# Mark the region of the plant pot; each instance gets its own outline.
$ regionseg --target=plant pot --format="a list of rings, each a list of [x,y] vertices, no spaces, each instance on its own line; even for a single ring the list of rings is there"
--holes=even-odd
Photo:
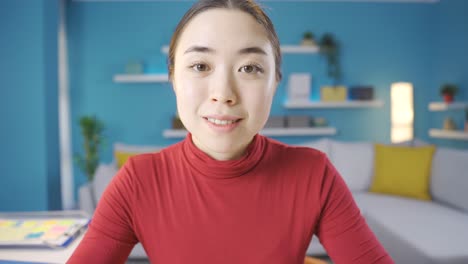
[[[454,98],[455,97],[451,94],[444,94],[443,97],[445,103],[452,103]]]
[[[317,46],[316,42],[312,39],[303,39],[301,43],[302,46]]]
[[[93,215],[95,208],[95,200],[93,196],[94,192],[93,188],[95,187],[90,183],[89,183],[82,185],[79,189],[78,195],[79,201],[79,206],[80,210],[87,212],[89,215]]]

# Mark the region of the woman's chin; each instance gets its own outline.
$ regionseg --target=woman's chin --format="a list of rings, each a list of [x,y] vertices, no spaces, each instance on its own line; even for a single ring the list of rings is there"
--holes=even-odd
[[[195,145],[204,152],[213,158],[219,160],[230,160],[240,158],[244,153],[250,141],[246,138],[230,137],[220,136],[222,137],[213,137],[205,133],[201,138],[193,134],[193,140]]]

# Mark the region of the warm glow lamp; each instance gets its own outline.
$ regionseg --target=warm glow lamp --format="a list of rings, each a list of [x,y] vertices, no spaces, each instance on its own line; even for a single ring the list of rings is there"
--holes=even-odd
[[[391,139],[392,143],[395,143],[403,141],[412,140],[414,136],[414,115],[413,86],[411,83],[401,82],[391,84]]]

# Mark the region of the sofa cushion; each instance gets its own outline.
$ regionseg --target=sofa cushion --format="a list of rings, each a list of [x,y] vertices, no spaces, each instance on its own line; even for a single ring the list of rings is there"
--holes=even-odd
[[[431,200],[429,191],[430,175],[433,154],[435,150],[434,146],[413,147],[395,146],[390,146],[379,144],[375,144],[375,165],[374,176],[370,190],[372,192],[398,195],[425,200]]]
[[[341,142],[332,140],[330,143],[330,159],[333,164],[341,175],[348,187],[352,191],[367,191],[370,186],[373,174],[374,156],[373,144],[366,142]]]
[[[112,179],[116,174],[118,170],[115,164],[105,164],[101,163],[96,170],[93,181],[95,196],[95,201],[98,202],[102,195],[105,189]]]
[[[307,255],[312,256],[326,256],[327,254],[326,250],[325,249],[320,242],[318,238],[314,235],[310,243],[306,252]]]
[[[126,161],[127,161],[129,157],[140,154],[147,153],[156,152],[160,151],[163,147],[158,146],[144,145],[131,145],[120,143],[115,143],[114,146],[114,152],[115,164],[116,162],[118,168],[121,168]]]
[[[322,139],[311,141],[304,142],[296,145],[301,146],[303,146],[313,148],[318,150],[324,153],[329,157],[330,155],[330,140],[326,138],[322,138]]]
[[[466,172],[468,160],[468,151],[444,148],[438,148],[435,153],[432,166],[431,185],[431,190],[434,200],[445,203],[468,212],[468,173]]]
[[[384,232],[392,235],[391,238],[378,236],[382,243],[393,257],[392,252],[398,255],[398,263],[468,263],[468,214],[462,212],[442,205],[435,202],[411,199],[395,196],[374,194],[370,193],[353,193],[354,197],[363,214],[371,227],[376,234]],[[392,246],[385,243],[389,239],[398,240],[403,245],[407,245],[408,254],[397,250],[392,250]],[[402,259],[405,255],[412,259]],[[420,257],[417,261],[414,259],[418,254]],[[373,229],[384,228],[385,230],[375,230]],[[423,262],[430,260],[430,262]]]

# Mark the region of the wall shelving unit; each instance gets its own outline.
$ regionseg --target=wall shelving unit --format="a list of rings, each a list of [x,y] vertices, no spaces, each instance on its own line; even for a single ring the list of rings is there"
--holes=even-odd
[[[431,102],[430,104],[429,102],[428,109],[430,111],[438,111],[457,110],[462,110],[466,108],[468,108],[468,103],[464,102],[444,103],[446,102]]]
[[[331,127],[314,127],[310,128],[265,128],[259,133],[266,136],[312,136],[331,135],[335,135],[337,132],[335,128]],[[186,136],[187,132],[185,129],[167,129],[163,131],[163,136],[166,138],[182,138]]]
[[[468,132],[457,130],[451,131],[453,130],[435,129],[430,129],[428,132],[429,136],[433,138],[445,139],[460,140],[468,140]],[[455,102],[451,103],[439,102],[431,102],[428,106],[428,110],[433,112],[440,111],[463,111],[468,108],[468,103],[464,102]]]
[[[385,103],[381,100],[377,100],[361,101],[356,100],[356,101],[331,102],[314,101],[296,102],[286,102],[284,105],[285,108],[292,109],[306,109],[329,108],[375,108],[382,107]]]
[[[380,100],[372,100],[370,101],[354,101],[332,102],[316,102],[312,101],[302,102],[285,102],[284,107],[288,109],[313,109],[320,108],[329,109],[352,108],[376,108],[384,106],[384,102]],[[333,127],[314,127],[310,128],[266,128],[259,133],[268,136],[319,136],[334,135],[337,133],[337,129]],[[117,83],[162,83],[169,82],[168,75],[166,74],[115,74],[113,80]],[[317,54],[320,50],[318,46],[286,45],[281,45],[280,47],[282,54]],[[163,136],[166,138],[182,138],[186,136],[187,130],[168,129],[163,131]],[[169,46],[166,45],[161,47],[161,52],[167,55],[169,51]]]
[[[460,140],[468,140],[468,132],[458,131],[452,131],[440,129],[430,129],[429,132],[429,136],[433,138],[449,139]]]
[[[113,81],[117,83],[160,83],[169,82],[169,79],[167,74],[116,74],[118,75],[114,75]]]

